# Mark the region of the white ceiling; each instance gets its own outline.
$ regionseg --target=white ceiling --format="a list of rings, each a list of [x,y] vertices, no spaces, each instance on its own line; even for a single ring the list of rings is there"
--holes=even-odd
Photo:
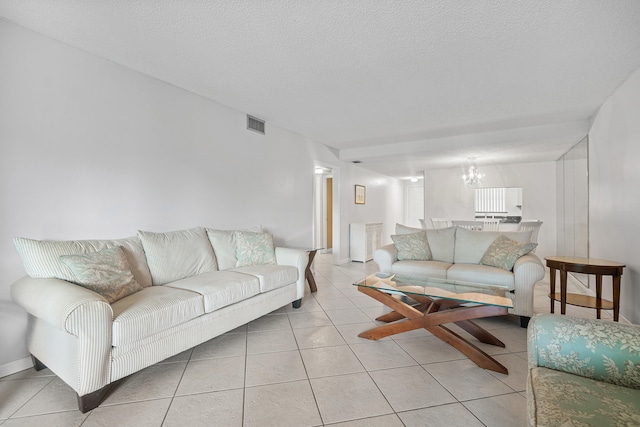
[[[604,100],[640,66],[640,0],[532,0],[528,1],[370,0],[271,0],[168,1],[148,0],[1,0],[0,16],[60,41],[266,120],[270,122],[336,149],[344,161],[362,160],[362,166],[394,176],[414,175],[427,168],[458,166],[472,156],[480,165],[555,160],[588,132],[590,120]]]

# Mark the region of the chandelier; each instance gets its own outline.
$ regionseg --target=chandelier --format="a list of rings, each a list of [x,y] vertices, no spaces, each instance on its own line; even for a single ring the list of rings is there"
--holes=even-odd
[[[476,186],[480,184],[482,179],[485,175],[480,173],[475,165],[474,160],[476,158],[470,158],[471,164],[468,169],[467,173],[462,176],[463,180],[466,185],[472,186]]]

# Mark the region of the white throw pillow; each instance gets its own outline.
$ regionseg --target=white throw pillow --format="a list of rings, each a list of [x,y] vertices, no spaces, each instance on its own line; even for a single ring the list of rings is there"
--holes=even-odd
[[[91,290],[101,295],[111,304],[116,301],[143,289],[141,285],[136,282],[121,246],[111,247],[97,252],[75,255],[64,255],[60,257],[61,262],[68,266],[75,276],[73,283]]]
[[[221,230],[206,228],[207,235],[215,254],[219,270],[225,270],[236,267],[237,260],[236,255],[237,247],[235,233],[238,230]],[[262,228],[259,226],[256,226],[243,230],[238,231],[263,232]]]
[[[55,278],[73,282],[76,278],[70,269],[59,258],[63,255],[73,255],[99,251],[103,249],[121,246],[136,280],[143,287],[152,286],[152,281],[142,243],[138,237],[134,237],[112,240],[75,240],[67,241],[39,240],[17,237],[13,240],[17,251],[23,263],[26,273],[32,278]]]
[[[211,246],[203,227],[197,227],[191,229],[161,233],[138,231],[138,235],[142,242],[153,281],[153,285],[161,285],[208,272],[217,270],[216,260]]]

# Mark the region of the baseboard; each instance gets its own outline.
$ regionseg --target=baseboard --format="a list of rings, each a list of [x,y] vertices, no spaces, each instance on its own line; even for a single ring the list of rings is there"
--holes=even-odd
[[[31,368],[33,365],[31,357],[28,356],[22,359],[17,360],[0,366],[0,378]]]
[[[590,296],[595,297],[596,295],[595,290],[584,285],[583,283],[573,276],[570,272],[567,276],[567,282],[575,285],[579,287],[582,291],[582,293]],[[621,314],[619,314],[619,323],[631,324],[632,323]],[[605,310],[605,312],[612,313],[614,312],[610,310]],[[559,281],[557,281],[555,286],[559,287]]]
[[[621,314],[619,314],[619,323],[623,323],[630,324],[632,323]]]

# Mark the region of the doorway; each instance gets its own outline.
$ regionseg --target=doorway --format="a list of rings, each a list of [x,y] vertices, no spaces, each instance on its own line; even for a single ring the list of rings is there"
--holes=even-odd
[[[411,227],[420,228],[422,227],[420,220],[425,218],[424,209],[424,187],[422,183],[408,183],[405,188],[406,192],[405,220],[405,224]]]
[[[319,248],[323,248],[322,253],[332,252],[333,246],[333,210],[334,206],[333,199],[333,170],[327,167],[319,166],[315,166],[315,172],[314,199],[315,203],[314,214],[314,247]]]

